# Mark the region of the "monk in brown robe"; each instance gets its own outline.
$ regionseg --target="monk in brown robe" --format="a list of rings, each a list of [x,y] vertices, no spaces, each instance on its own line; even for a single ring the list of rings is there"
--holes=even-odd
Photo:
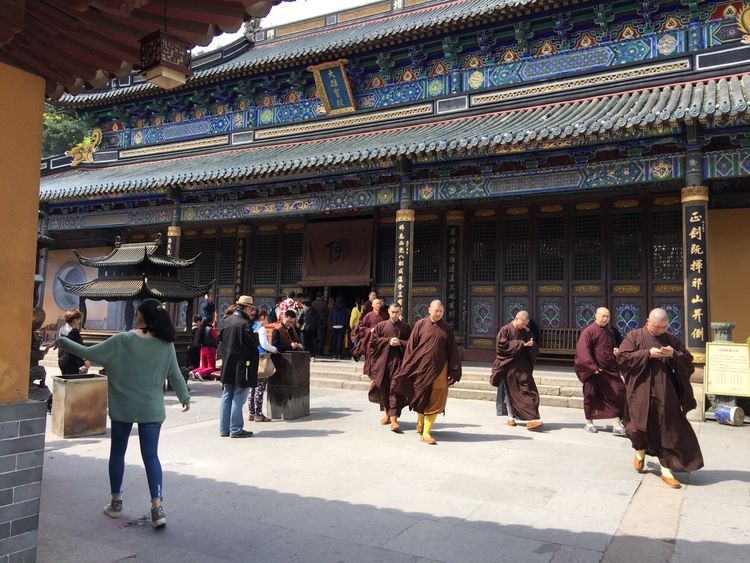
[[[583,384],[584,410],[586,421],[584,428],[587,432],[596,433],[597,429],[592,420],[616,418],[619,423],[613,427],[613,435],[625,437],[625,429],[622,421],[625,399],[625,387],[615,360],[618,353],[617,340],[614,330],[609,327],[610,311],[603,307],[596,309],[594,322],[582,331],[577,344],[574,365],[576,375]]]
[[[671,488],[681,488],[681,483],[672,475],[672,470],[687,472],[703,468],[703,458],[696,435],[687,419],[686,414],[697,406],[690,381],[690,376],[694,370],[692,355],[675,336],[667,333],[668,319],[666,311],[658,308],[651,311],[645,327],[629,331],[619,349],[617,362],[625,378],[626,395],[625,421],[627,434],[635,451],[633,465],[637,472],[643,471],[646,453],[658,457],[661,465],[661,479]]]
[[[507,421],[508,426],[517,426],[516,417],[525,422],[528,430],[540,429],[543,425],[539,413],[539,394],[533,376],[533,368],[539,353],[539,348],[528,328],[529,313],[523,310],[518,312],[512,321],[499,330],[496,340],[496,358],[493,364],[490,380],[491,385],[498,387],[501,383],[505,385],[507,396],[511,406]]]
[[[377,325],[381,322],[388,320],[388,314],[383,305],[383,300],[377,298],[372,301],[373,310],[363,316],[358,326],[359,344],[360,348],[364,354],[365,358],[363,369],[363,374],[370,377],[371,365],[371,352],[369,342],[371,336]]]
[[[391,431],[401,433],[401,428],[397,421],[405,404],[402,398],[395,393],[391,393],[391,387],[392,377],[399,369],[411,331],[409,325],[401,320],[401,305],[393,302],[388,309],[389,320],[380,322],[376,327],[370,338],[371,358],[371,366],[370,375],[373,381],[368,396],[370,401],[380,405],[380,410],[386,412],[380,422],[383,426],[390,422]]]
[[[404,355],[402,364],[392,383],[392,391],[403,397],[408,403],[411,409],[418,413],[417,431],[421,436],[421,441],[432,446],[438,442],[431,436],[431,429],[438,414],[445,412],[449,387],[460,380],[462,373],[460,360],[453,330],[443,318],[444,306],[438,299],[429,304],[428,316],[416,322],[410,336]]]

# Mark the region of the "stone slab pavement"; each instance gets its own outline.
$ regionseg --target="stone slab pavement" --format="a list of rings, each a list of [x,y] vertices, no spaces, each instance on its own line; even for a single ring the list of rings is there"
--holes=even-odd
[[[257,434],[249,439],[219,438],[217,417],[220,385],[214,382],[190,382],[194,408],[183,415],[173,394],[166,394],[167,416],[159,449],[164,471],[164,502],[168,523],[164,530],[153,531],[148,520],[148,489],[134,430],[126,460],[124,518],[113,521],[100,513],[109,496],[107,470],[108,436],[62,440],[48,432],[45,454],[38,555],[38,562],[104,563],[127,560],[189,563],[248,562],[569,562],[746,561],[750,559],[750,426],[735,428],[710,423],[696,424],[706,461],[706,469],[679,477],[688,485],[677,492],[661,484],[654,462],[643,476],[632,470],[630,442],[605,430],[593,435],[582,430],[582,412],[567,408],[542,408],[545,430],[535,434],[522,427],[508,428],[494,413],[494,405],[482,401],[449,400],[446,416],[438,418],[434,431],[438,446],[423,445],[414,431],[416,415],[407,412],[403,418],[404,434],[398,435],[377,424],[381,414],[362,392],[312,389],[311,416],[300,420],[245,424]]]

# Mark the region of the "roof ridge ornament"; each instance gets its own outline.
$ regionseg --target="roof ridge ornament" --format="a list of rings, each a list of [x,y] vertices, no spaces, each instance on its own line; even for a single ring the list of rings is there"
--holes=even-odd
[[[102,130],[97,127],[92,130],[91,134],[86,136],[83,140],[68,151],[64,153],[73,159],[69,166],[75,167],[82,163],[94,163],[94,154],[97,150],[102,140]]]

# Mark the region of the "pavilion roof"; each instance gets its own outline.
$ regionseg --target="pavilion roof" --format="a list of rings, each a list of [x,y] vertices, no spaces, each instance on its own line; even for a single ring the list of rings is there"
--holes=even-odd
[[[406,41],[432,35],[441,30],[448,31],[487,22],[514,18],[521,15],[579,2],[579,0],[443,0],[417,4],[413,8],[408,5],[402,9],[360,21],[348,22],[283,37],[256,44],[251,48],[235,58],[195,72],[184,88],[271,70],[308,64],[390,45],[397,41]],[[124,100],[154,95],[160,92],[159,88],[145,81],[129,87],[62,97],[60,103],[72,107],[92,107],[111,104]]]
[[[750,74],[744,74],[626,91],[589,98],[453,117],[432,117],[428,120],[395,126],[391,124],[352,132],[328,133],[328,137],[300,140],[287,138],[278,142],[226,149],[211,153],[165,157],[146,162],[112,165],[104,167],[88,166],[42,177],[40,197],[42,201],[79,200],[105,195],[113,197],[191,185],[220,185],[293,174],[309,173],[317,169],[334,169],[338,166],[372,163],[400,156],[414,157],[430,154],[454,154],[460,151],[469,155],[474,151],[537,150],[560,147],[559,141],[576,137],[588,138],[593,142],[608,135],[637,131],[642,128],[746,114],[750,100]]]
[[[196,298],[206,294],[215,282],[201,286],[192,286],[172,278],[144,277],[136,279],[97,279],[78,284],[72,284],[58,278],[66,291],[73,294],[86,299],[111,301],[152,298],[168,302],[178,302]]]
[[[181,259],[158,254],[160,247],[160,242],[151,243],[137,243],[121,244],[113,249],[108,255],[90,258],[84,257],[73,250],[81,265],[100,268],[105,267],[133,266],[144,263],[150,263],[157,266],[172,268],[184,268],[193,265],[200,255],[194,257],[190,259]]]
[[[139,40],[164,26],[169,30],[169,34],[186,42],[189,46],[208,45],[216,34],[237,31],[245,20],[267,15],[271,7],[283,0],[209,0],[172,2],[165,5],[165,1],[149,0],[70,0],[54,2],[37,0],[2,2],[3,21],[0,25],[0,60],[46,78],[48,96],[56,100],[65,91],[76,95],[88,84],[101,88],[111,76],[125,77],[140,63]]]

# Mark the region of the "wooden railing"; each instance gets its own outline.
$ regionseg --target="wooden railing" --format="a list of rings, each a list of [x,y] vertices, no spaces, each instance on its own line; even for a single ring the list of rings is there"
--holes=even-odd
[[[544,328],[540,330],[540,353],[542,357],[552,359],[558,358],[563,359],[572,358],[575,354],[576,345],[582,331],[582,329],[574,328]]]

